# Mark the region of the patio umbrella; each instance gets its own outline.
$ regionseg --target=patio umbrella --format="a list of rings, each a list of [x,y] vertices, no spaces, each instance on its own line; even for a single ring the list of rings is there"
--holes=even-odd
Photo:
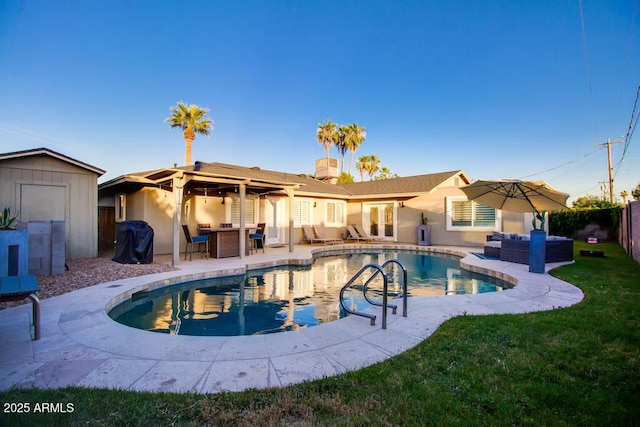
[[[461,188],[469,199],[496,209],[515,212],[533,212],[537,214],[542,211],[547,211],[565,208],[569,194],[559,192],[543,181],[499,180],[480,180]]]

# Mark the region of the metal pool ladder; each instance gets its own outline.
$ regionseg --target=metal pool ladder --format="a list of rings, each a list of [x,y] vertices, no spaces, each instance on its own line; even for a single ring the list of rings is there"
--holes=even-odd
[[[387,317],[387,307],[392,308],[394,315],[397,310],[397,305],[388,303],[388,277],[384,267],[392,263],[397,264],[402,269],[403,275],[402,293],[403,303],[403,317],[407,317],[407,271],[404,265],[397,259],[389,259],[381,265],[374,263],[369,263],[364,266],[357,272],[353,276],[341,289],[339,299],[341,307],[347,312],[354,315],[365,317],[370,319],[371,325],[375,325],[376,315],[368,313],[360,312],[351,309],[347,307],[344,301],[344,293],[366,270],[374,269],[375,273],[371,275],[363,285],[363,295],[366,301],[373,305],[382,306],[382,329],[386,329]],[[381,273],[383,280],[383,289],[382,302],[371,299],[367,294],[368,284]]]

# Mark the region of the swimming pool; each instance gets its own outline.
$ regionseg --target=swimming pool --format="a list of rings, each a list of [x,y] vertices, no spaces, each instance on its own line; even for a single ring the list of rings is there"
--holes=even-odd
[[[326,253],[315,257],[311,266],[289,266],[250,271],[245,275],[199,280],[137,293],[108,312],[111,318],[122,324],[140,329],[167,334],[205,336],[254,335],[300,329],[336,320],[346,315],[339,305],[339,289],[363,266],[369,263],[381,264],[388,259],[397,258],[406,266],[408,273],[408,296],[416,297],[469,294],[499,291],[512,285],[484,276],[480,277],[460,269],[459,258],[440,254],[406,251],[360,251],[356,253]],[[361,287],[355,286],[345,293],[347,306],[358,311],[370,306],[362,296]],[[390,297],[399,296],[401,289],[401,271],[395,264],[388,269]],[[375,279],[370,286],[369,295],[381,297],[381,280]]]

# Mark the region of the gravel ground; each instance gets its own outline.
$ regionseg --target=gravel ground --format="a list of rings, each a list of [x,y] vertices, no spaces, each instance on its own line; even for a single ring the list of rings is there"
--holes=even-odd
[[[70,269],[63,274],[54,276],[38,276],[37,279],[41,289],[37,294],[40,300],[60,295],[78,289],[106,282],[138,276],[177,270],[170,265],[158,263],[146,264],[120,264],[112,261],[110,257],[91,258],[68,260],[67,264]],[[16,306],[30,301],[26,299],[22,301],[0,302],[0,309]]]

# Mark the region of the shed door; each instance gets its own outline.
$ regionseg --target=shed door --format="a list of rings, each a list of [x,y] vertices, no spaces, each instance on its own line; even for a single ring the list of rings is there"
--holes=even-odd
[[[69,229],[68,220],[66,216],[67,198],[67,186],[62,186],[39,184],[20,184],[20,221],[24,222],[33,221],[40,221],[61,220],[65,221],[67,230]]]

